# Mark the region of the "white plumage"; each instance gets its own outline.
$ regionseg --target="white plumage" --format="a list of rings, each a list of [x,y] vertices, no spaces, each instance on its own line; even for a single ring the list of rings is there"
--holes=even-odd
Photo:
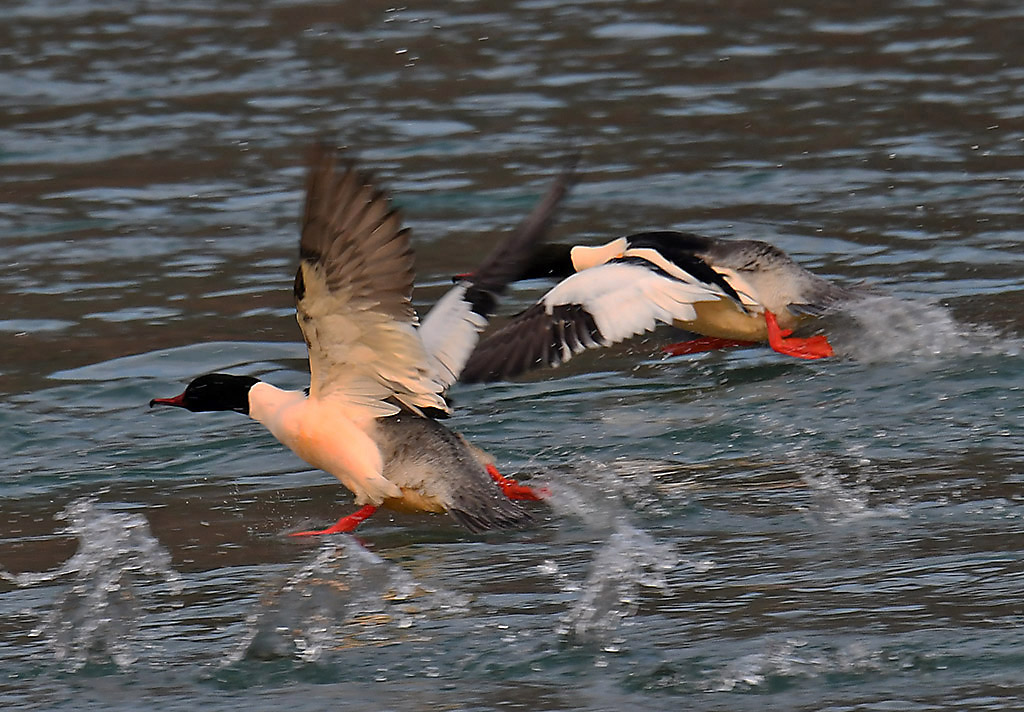
[[[479,335],[488,324],[487,318],[473,311],[470,303],[466,299],[469,283],[461,282],[446,292],[428,313],[419,328],[420,338],[429,356],[434,378],[445,390],[456,382],[479,339]]]

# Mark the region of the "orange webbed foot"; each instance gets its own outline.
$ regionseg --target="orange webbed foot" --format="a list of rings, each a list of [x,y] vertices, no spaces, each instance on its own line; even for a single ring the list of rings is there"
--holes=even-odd
[[[501,474],[493,464],[486,464],[486,470],[492,479],[502,490],[505,495],[511,500],[539,501],[547,497],[551,497],[551,492],[546,488],[534,488],[520,484],[514,480]]]
[[[810,360],[831,357],[835,355],[833,350],[826,337],[822,335],[816,335],[804,338],[796,337],[791,337],[792,330],[780,328],[775,315],[769,311],[765,311],[765,317],[767,326],[769,344],[772,349],[782,354]]]
[[[372,505],[366,505],[354,513],[340,518],[334,525],[322,530],[313,530],[292,533],[288,535],[294,537],[305,536],[311,536],[352,532],[363,522],[376,512],[377,507]]]

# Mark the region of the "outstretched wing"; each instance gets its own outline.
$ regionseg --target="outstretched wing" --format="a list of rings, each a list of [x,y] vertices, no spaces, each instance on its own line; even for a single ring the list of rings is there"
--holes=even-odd
[[[526,270],[552,223],[556,209],[575,181],[575,161],[559,174],[533,210],[490,254],[474,272],[464,277],[437,302],[424,319],[420,329],[420,335],[433,362],[435,376],[446,389],[458,380],[466,363],[478,342],[479,334],[486,326],[495,309],[498,299],[509,283],[516,280]]]
[[[318,145],[311,156],[300,244],[300,263],[294,284],[297,318],[308,347],[311,373],[310,396],[314,398],[337,398],[375,418],[400,411],[391,398],[412,409],[432,408],[448,410],[417,329],[417,319],[411,300],[415,264],[407,230],[402,228],[400,214],[390,208],[387,196],[373,185],[372,178],[350,164],[338,172],[334,152]]]
[[[675,321],[689,322],[696,319],[695,302],[714,301],[731,297],[706,284],[677,278],[638,258],[626,258],[611,261],[582,271],[567,278],[547,293],[542,299],[483,341],[469,359],[461,376],[464,382],[490,381],[513,377],[533,368],[560,365],[587,348],[607,346]]]

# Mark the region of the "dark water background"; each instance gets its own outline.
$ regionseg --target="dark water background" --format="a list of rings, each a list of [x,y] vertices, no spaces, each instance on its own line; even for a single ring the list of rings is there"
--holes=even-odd
[[[554,2],[363,3],[39,0],[6,3],[0,28],[0,463],[0,706],[4,709],[237,709],[482,710],[1019,710],[1024,703],[1023,342],[1024,6],[1017,2]],[[474,538],[439,517],[376,516],[353,537],[297,542],[284,534],[349,512],[351,498],[327,476],[304,466],[253,423],[234,415],[147,411],[148,398],[177,393],[192,376],[211,369],[255,373],[286,387],[305,384],[304,361],[290,299],[306,146],[317,137],[350,146],[393,192],[415,234],[423,307],[441,295],[448,274],[470,268],[534,201],[571,153],[582,152],[582,175],[554,237],[591,243],[652,226],[771,240],[823,276],[875,285],[885,294],[833,325],[841,358],[809,364],[759,349],[662,360],[662,334],[511,385],[456,387],[453,426],[496,455],[504,471],[547,484],[556,494],[533,530]],[[526,283],[508,298],[509,313],[527,304],[544,285]]]

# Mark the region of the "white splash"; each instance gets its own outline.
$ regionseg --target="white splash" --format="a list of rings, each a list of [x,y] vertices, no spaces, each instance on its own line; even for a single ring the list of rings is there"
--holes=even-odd
[[[677,462],[630,457],[618,457],[610,461],[602,461],[576,455],[574,464],[553,468],[548,466],[548,473],[559,471],[557,479],[546,481],[545,485],[552,493],[545,503],[560,516],[578,518],[604,530],[608,522],[624,516],[627,512],[643,512],[657,516],[666,516],[670,513],[663,504],[665,497],[692,486],[690,480],[679,484],[680,468]]]
[[[264,595],[247,621],[247,632],[228,662],[233,663],[246,658],[266,659],[293,658],[305,662],[318,662],[335,650],[363,645],[380,645],[398,641],[428,610],[457,615],[465,612],[469,599],[451,592],[431,590],[418,582],[406,571],[367,550],[350,536],[324,543],[313,558],[283,583]]]
[[[183,587],[180,577],[172,568],[169,554],[153,536],[143,515],[108,510],[91,500],[76,500],[56,516],[69,523],[60,532],[75,535],[80,543],[77,552],[58,569],[48,572],[13,574],[0,571],[0,577],[21,587],[71,578],[70,586],[57,598],[52,608],[32,634],[44,637],[58,660],[77,670],[89,663],[112,662],[123,668],[131,666],[138,658],[140,649],[153,649],[151,642],[140,640],[145,608],[142,601],[142,585],[154,579],[162,580],[163,586],[173,594],[180,593]]]
[[[733,691],[737,689],[754,688],[762,686],[772,677],[781,677],[816,676],[826,668],[827,660],[814,654],[804,654],[799,651],[807,645],[807,641],[796,639],[770,642],[764,652],[754,653],[740,657],[726,667],[718,678],[709,685],[709,691],[718,692]]]
[[[836,474],[825,472],[812,475],[805,473],[801,478],[810,491],[810,514],[821,522],[832,525],[841,525],[856,521],[878,517],[885,518],[904,518],[908,516],[905,510],[897,504],[879,505],[871,505],[872,489],[866,484],[845,484]]]
[[[1007,342],[989,329],[963,324],[957,321],[949,310],[937,304],[913,300],[903,300],[885,295],[867,295],[844,304],[837,313],[829,317],[828,337],[839,355],[863,362],[878,362],[913,359],[933,359],[991,352],[995,353],[1018,349],[1018,345]]]
[[[709,692],[732,692],[763,689],[771,685],[772,679],[807,679],[831,674],[860,675],[879,672],[891,666],[895,669],[901,664],[897,656],[890,651],[874,649],[860,641],[856,641],[840,645],[815,646],[812,641],[796,638],[766,641],[763,651],[740,656],[726,665],[719,674],[708,680],[705,688]]]
[[[669,589],[666,573],[677,565],[679,559],[671,545],[657,542],[647,534],[621,522],[615,531],[596,554],[586,580],[580,585],[575,585],[559,572],[553,562],[545,562],[543,570],[558,579],[564,590],[578,593],[578,598],[563,617],[558,632],[579,640],[599,640],[608,652],[615,652],[621,641],[613,636],[623,623],[637,612],[642,596],[642,589],[656,589],[666,594]]]

